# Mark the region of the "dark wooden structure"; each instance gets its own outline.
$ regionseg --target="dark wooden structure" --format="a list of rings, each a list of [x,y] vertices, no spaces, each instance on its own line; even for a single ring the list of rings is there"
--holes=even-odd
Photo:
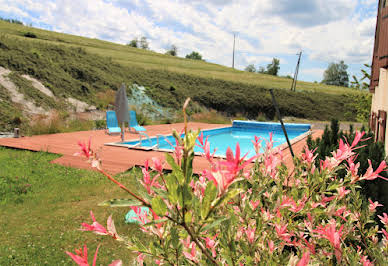
[[[377,19],[376,25],[375,40],[373,55],[372,66],[371,78],[370,83],[370,93],[376,93],[376,87],[379,86],[380,73],[380,69],[383,68],[388,69],[388,0],[379,0]],[[372,109],[370,117],[369,125],[371,130],[375,133],[375,141],[380,141],[385,143],[387,119],[387,109],[383,107],[387,106],[385,104],[382,107],[381,104],[374,107],[372,102]],[[385,95],[382,90],[387,90],[388,88],[379,88],[379,95]]]
[[[388,68],[388,0],[379,0],[376,28],[374,50],[373,55],[372,68],[370,88],[370,92],[374,93],[375,87],[379,85],[379,80],[380,68]]]

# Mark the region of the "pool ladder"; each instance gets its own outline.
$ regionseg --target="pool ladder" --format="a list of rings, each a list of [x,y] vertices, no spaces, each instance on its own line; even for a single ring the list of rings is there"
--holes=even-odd
[[[142,136],[145,136],[148,140],[151,146],[152,142],[151,139],[149,137],[146,133],[142,132],[139,132],[140,142],[140,146],[142,146]]]
[[[152,142],[150,138],[147,134],[143,132],[139,132],[140,141],[138,145],[135,146],[140,146],[141,148],[142,144],[142,136],[145,136],[148,140],[151,147],[150,148],[151,149],[155,149],[159,148],[160,144],[159,139],[161,137],[165,137],[164,135],[158,134],[157,134],[156,138],[157,136],[157,144],[156,144],[152,146]]]

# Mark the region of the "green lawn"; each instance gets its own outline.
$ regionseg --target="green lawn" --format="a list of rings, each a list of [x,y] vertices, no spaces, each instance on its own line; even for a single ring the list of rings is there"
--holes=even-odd
[[[40,152],[23,151],[0,148],[0,226],[1,230],[0,239],[0,265],[55,265],[64,264],[73,265],[71,259],[65,254],[66,250],[72,252],[83,244],[87,244],[89,248],[89,256],[93,257],[94,251],[98,243],[103,244],[100,248],[98,262],[106,266],[114,259],[122,259],[126,266],[135,256],[124,245],[105,236],[98,236],[90,232],[83,232],[78,230],[82,222],[92,223],[89,213],[92,209],[98,222],[105,226],[107,217],[112,214],[119,234],[128,235],[141,234],[135,225],[126,225],[123,218],[128,209],[120,208],[98,207],[97,204],[107,199],[128,196],[103,176],[96,172],[65,167],[50,163],[57,155]],[[134,186],[136,176],[142,175],[138,168],[118,177],[120,181],[129,186]]]

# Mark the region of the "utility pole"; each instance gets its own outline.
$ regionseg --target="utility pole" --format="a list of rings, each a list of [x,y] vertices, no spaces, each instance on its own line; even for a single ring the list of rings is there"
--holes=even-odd
[[[296,90],[296,86],[298,75],[299,69],[302,53],[302,51],[300,51],[297,55],[299,56],[298,59],[297,65],[295,71],[293,80],[291,88],[291,91],[295,91]]]
[[[234,40],[233,41],[233,50],[232,65],[233,70],[234,69],[234,65],[235,55],[235,35],[237,34],[233,33]]]

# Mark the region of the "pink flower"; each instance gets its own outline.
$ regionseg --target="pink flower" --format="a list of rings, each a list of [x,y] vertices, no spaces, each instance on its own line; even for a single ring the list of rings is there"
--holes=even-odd
[[[388,240],[388,234],[384,228],[383,230],[382,228],[381,233],[383,233],[385,239]]]
[[[161,174],[162,174],[163,169],[161,160],[159,159],[161,158],[153,157],[152,160],[154,165],[154,169]]]
[[[295,234],[292,234],[288,233],[287,226],[287,224],[286,224],[282,226],[278,224],[275,224],[275,230],[276,232],[278,237],[283,240],[289,243],[290,242],[291,242],[290,238]]]
[[[80,266],[89,266],[87,252],[87,247],[85,244],[83,250],[81,249],[75,249],[75,252],[76,254],[66,251],[66,254],[70,256],[73,260],[76,263]],[[96,264],[97,256],[100,245],[98,245],[96,249],[95,254],[93,260],[92,266],[95,266]],[[120,260],[115,260],[108,266],[120,266],[122,265],[122,261]]]
[[[66,254],[70,256],[74,261],[76,263],[81,266],[87,266],[89,265],[88,261],[87,252],[87,247],[85,244],[82,253],[82,249],[75,249],[75,252],[76,254],[66,251]],[[96,251],[94,258],[94,260],[96,260],[99,247],[98,245]]]
[[[149,170],[148,171],[149,167],[148,159],[145,163],[145,167],[143,168],[142,169],[143,176],[143,180],[140,180],[140,181],[147,191],[148,194],[151,194],[151,190],[153,186],[157,187],[161,187],[160,186],[157,181],[157,177],[158,179],[159,175],[157,175],[153,178],[151,178]],[[160,163],[160,167],[159,165],[160,161],[156,160],[156,163],[161,169],[160,171],[162,171],[162,168]],[[154,163],[155,165],[155,160]]]
[[[186,239],[182,239],[180,240],[183,245],[185,248],[189,248],[190,247],[191,239],[190,241],[190,236],[188,235]]]
[[[255,141],[252,141],[252,143],[253,143],[256,154],[259,154],[261,149],[262,143],[262,141],[260,137],[255,136],[254,139],[255,137]]]
[[[245,229],[245,232],[247,236],[248,240],[249,243],[252,244],[253,244],[253,243],[255,239],[255,235],[256,227],[252,228],[248,227],[249,228]]]
[[[346,188],[342,186],[343,187],[337,188],[338,194],[338,200],[339,200],[343,198],[352,191],[348,190],[346,190]]]
[[[341,260],[342,254],[340,246],[341,245],[341,241],[343,226],[342,224],[340,228],[337,232],[336,228],[336,224],[335,220],[331,220],[329,224],[324,227],[322,226],[316,227],[319,228],[313,231],[317,233],[322,237],[328,239],[332,245],[335,249],[335,254],[338,261],[339,263]]]
[[[277,168],[280,165],[281,161],[279,157],[275,155],[271,152],[272,153],[267,154],[264,159],[264,173],[272,177],[270,178],[276,179],[278,171]]]
[[[315,242],[314,244],[313,239],[310,239],[310,241],[307,241],[306,238],[303,238],[304,241],[306,245],[309,249],[312,254],[316,254],[315,247]]]
[[[386,170],[387,165],[385,161],[382,161],[377,169],[374,171],[370,160],[368,159],[369,166],[365,174],[360,178],[358,178],[352,179],[352,183],[354,183],[359,180],[373,180],[379,177],[385,180],[388,180],[388,179],[383,177],[378,174],[385,170]]]
[[[362,263],[363,266],[372,266],[375,265],[371,262],[370,261],[368,258],[368,256],[361,256],[360,263]]]
[[[372,202],[372,200],[370,199],[368,199],[370,203],[369,205],[369,209],[371,212],[375,212],[376,208],[380,206],[384,206],[381,204],[380,204],[376,201],[377,202]]]
[[[385,225],[387,225],[388,223],[388,217],[387,213],[383,213],[383,216],[378,215],[378,217],[379,217],[381,222]]]
[[[109,216],[107,220],[107,228],[106,228],[97,222],[92,211],[90,211],[91,219],[92,217],[93,222],[92,224],[82,223],[81,225],[83,228],[79,230],[86,231],[92,231],[99,235],[109,235],[114,239],[118,240],[122,240],[122,238],[117,234],[116,230],[112,216]]]
[[[340,139],[339,144],[339,148],[335,151],[332,152],[332,155],[335,160],[339,163],[354,155],[353,149],[352,149],[353,147],[348,145],[347,143],[344,143],[342,139]]]
[[[254,201],[251,200],[250,203],[253,211],[254,210],[260,205],[260,200]]]
[[[308,251],[306,252],[302,255],[302,256],[301,260],[297,263],[297,266],[304,266],[308,265],[310,258],[310,252]]]
[[[92,231],[96,233],[96,234],[103,235],[109,235],[109,233],[106,228],[97,222],[92,211],[90,211],[91,219],[92,217],[93,222],[92,224],[82,223],[81,226],[84,227],[80,230],[85,231]]]
[[[261,208],[261,212],[264,220],[267,221],[268,221],[275,217],[276,216],[272,214],[267,210],[263,210],[265,209]]]
[[[204,151],[205,158],[211,163],[213,163],[213,158],[216,151],[215,149],[213,152],[213,154],[211,154],[210,149],[210,143],[208,142],[208,138],[207,136],[204,142],[203,139],[203,133],[202,131],[198,138],[200,145],[196,145],[199,147],[203,149]]]
[[[208,237],[204,238],[206,244],[206,248],[210,249],[212,253],[212,256],[215,257],[216,257],[216,252],[215,248],[218,244],[219,243],[215,241],[216,236],[217,238],[217,233],[216,235],[212,237],[214,238],[210,238]]]
[[[130,206],[130,207],[134,212],[136,215],[136,217],[133,217],[133,219],[138,221],[139,223],[143,225],[149,222],[149,220],[147,216],[147,211],[142,209],[142,207],[140,206]]]
[[[302,199],[298,201],[298,204],[296,204],[294,200],[291,198],[287,196],[285,196],[282,203],[281,202],[281,207],[289,207],[289,210],[295,213],[296,213],[303,209],[305,205],[307,198],[306,196]]]
[[[184,251],[183,253],[186,258],[196,263],[198,263],[199,262],[197,258],[196,257],[196,245],[193,241],[191,244],[191,252],[189,253]]]
[[[304,163],[311,164],[316,160],[314,159],[318,156],[316,154],[314,157],[314,152],[315,152],[317,148],[316,148],[313,150],[309,150],[307,146],[305,146],[304,151],[304,152],[301,157]]]
[[[269,134],[269,141],[266,141],[266,150],[268,153],[271,149],[272,151],[273,145],[273,134],[271,131]]]
[[[359,161],[356,165],[354,162],[355,158],[355,156],[352,156],[347,159],[348,166],[347,167],[348,171],[352,172],[351,173],[352,178],[357,178],[358,176],[358,170],[360,166],[360,162]]]
[[[346,206],[344,206],[340,208],[335,212],[334,216],[335,216],[339,217],[345,221],[346,221],[346,217],[350,215],[352,213],[346,209]]]
[[[137,259],[136,259],[139,265],[143,265],[144,264],[144,260],[145,256],[143,253],[139,252],[138,253]]]
[[[254,160],[257,156],[254,156],[248,159],[244,162],[245,158],[248,154],[247,152],[243,157],[240,158],[240,147],[238,142],[236,145],[235,152],[235,156],[229,146],[226,152],[226,162],[220,162],[222,166],[224,164],[230,173],[236,175],[239,171],[243,169]]]
[[[218,190],[218,195],[220,196],[224,194],[230,185],[236,181],[236,178],[240,172],[242,170],[256,158],[256,155],[248,159],[244,162],[245,158],[247,154],[240,158],[240,147],[237,142],[236,148],[236,152],[235,156],[230,148],[227,149],[226,156],[226,161],[221,161],[214,164],[211,171],[205,170],[203,171],[203,175],[209,180],[213,181],[216,186],[217,186]]]
[[[351,146],[353,149],[360,141],[364,141],[368,139],[361,139],[362,137],[365,133],[364,131],[362,132],[357,131],[354,139]]]
[[[98,168],[96,169],[101,170],[101,162],[96,153],[95,154],[91,148],[91,138],[89,138],[88,145],[85,144],[87,143],[83,143],[79,141],[78,140],[78,144],[81,148],[81,152],[78,152],[73,155],[76,156],[82,156],[82,155],[86,157],[93,168]]]
[[[268,243],[269,251],[272,253],[275,249],[274,242],[271,240],[269,240]]]
[[[327,202],[329,202],[335,199],[336,197],[335,195],[330,197],[325,197],[327,196],[323,195],[320,203],[321,203],[322,206],[325,207]]]
[[[92,154],[91,145],[91,138],[89,138],[88,145],[85,144],[87,143],[83,143],[80,141],[78,141],[78,144],[81,148],[81,153],[77,153],[74,155],[83,155],[87,158],[89,159]]]

